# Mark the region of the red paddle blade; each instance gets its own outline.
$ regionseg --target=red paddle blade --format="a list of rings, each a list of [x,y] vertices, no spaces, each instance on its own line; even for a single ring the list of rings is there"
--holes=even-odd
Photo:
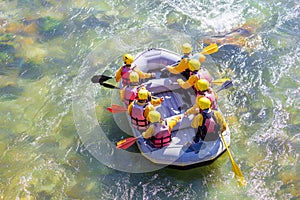
[[[109,110],[108,111],[114,114],[125,112],[128,110],[126,109],[118,109],[110,107],[109,107],[105,109]]]
[[[110,112],[114,114],[117,113],[119,113],[126,112],[127,110],[127,108],[125,108],[122,106],[117,105],[113,104],[112,107],[105,108]]]
[[[124,150],[128,148],[134,144],[137,139],[138,138],[132,137],[130,138],[129,138],[122,140],[118,142],[117,143],[117,148],[124,149]]]
[[[121,109],[125,110],[123,109],[128,110],[124,107],[116,104],[112,104],[112,108],[113,108],[121,110],[123,110]]]

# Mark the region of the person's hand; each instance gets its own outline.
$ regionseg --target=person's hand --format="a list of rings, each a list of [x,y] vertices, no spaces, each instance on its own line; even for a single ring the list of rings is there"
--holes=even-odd
[[[187,117],[189,115],[186,111],[184,114],[184,117]]]
[[[160,97],[161,104],[163,101],[164,103],[164,97]]]
[[[169,77],[169,72],[167,68],[162,68],[164,69],[160,70],[161,74],[160,76],[161,78],[165,77]]]
[[[141,84],[136,88],[141,89],[146,89],[146,87],[144,83]]]
[[[167,70],[168,71],[170,72],[170,71],[173,67],[169,65],[168,65],[165,67]]]
[[[184,81],[181,79],[177,79],[178,84],[180,85],[184,84]]]

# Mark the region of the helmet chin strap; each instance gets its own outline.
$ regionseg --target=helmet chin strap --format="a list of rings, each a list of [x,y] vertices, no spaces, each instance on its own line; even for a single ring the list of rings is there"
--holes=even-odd
[[[138,100],[139,103],[143,103],[147,102],[147,100]]]
[[[207,113],[211,112],[211,109],[209,108],[206,109],[201,112]]]

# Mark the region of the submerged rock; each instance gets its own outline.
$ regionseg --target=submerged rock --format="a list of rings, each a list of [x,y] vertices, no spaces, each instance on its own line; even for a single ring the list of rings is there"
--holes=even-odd
[[[0,29],[4,33],[14,35],[14,34],[29,35],[33,35],[37,34],[37,26],[34,22],[33,20],[27,21],[28,20],[24,20],[21,22],[15,22],[8,24],[1,28]]]
[[[42,64],[44,61],[44,59],[48,53],[46,47],[41,44],[37,42],[34,38],[30,37],[17,37],[16,40],[17,44],[16,49],[16,56],[19,57],[24,58],[25,62],[25,63],[29,63]]]
[[[84,20],[83,21],[83,25],[84,25],[89,28],[93,28],[100,27],[108,28],[110,26],[108,22],[101,20],[100,20],[93,15],[90,16]]]
[[[0,89],[0,100],[10,100],[17,99],[22,94],[23,90],[22,88],[17,87],[9,85],[8,86],[1,88]]]
[[[14,54],[13,54],[9,52],[1,51],[0,54],[0,65],[4,66],[8,66],[9,64],[14,62]],[[1,45],[0,44],[0,49],[2,49],[1,47],[3,46]]]
[[[14,42],[15,36],[14,34],[9,33],[7,34],[0,35],[0,50],[1,48],[0,55],[0,65],[3,66],[8,66],[9,64],[14,62],[15,58],[14,54],[15,54]]]
[[[8,86],[17,86],[17,82],[18,72],[17,70],[9,70],[2,68],[2,70],[0,72],[0,88],[2,88]]]
[[[220,35],[217,35],[205,37],[204,36],[203,43],[207,45],[214,43],[216,43],[219,45],[230,45],[235,46],[240,48],[245,47],[249,50],[256,47],[257,46],[261,43],[261,41],[260,37],[255,34],[259,26],[259,24],[255,22],[250,22],[243,25],[242,26],[232,30],[231,32]]]
[[[0,36],[0,44],[5,44],[14,40],[15,39],[15,35],[11,33],[7,33]]]
[[[47,17],[43,17],[36,20],[36,23],[38,27],[40,34],[46,37],[54,37],[60,35],[62,35],[64,31],[64,27],[63,29],[64,24],[63,21],[53,18],[49,16],[45,16]]]

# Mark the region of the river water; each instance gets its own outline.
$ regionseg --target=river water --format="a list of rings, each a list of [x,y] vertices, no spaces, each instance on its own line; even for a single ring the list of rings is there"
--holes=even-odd
[[[0,1],[0,63],[0,113],[1,124],[0,145],[0,199],[267,199],[300,199],[299,157],[300,141],[300,114],[299,26],[300,3],[294,0],[283,1],[275,0],[258,1],[248,0],[181,0],[127,1],[123,0],[91,1],[80,0],[63,2],[52,0],[34,1]],[[139,154],[115,149],[115,142],[131,135],[122,115],[112,115],[105,110],[111,103],[118,101],[117,91],[101,87],[91,83],[90,78],[96,74],[114,75],[115,70],[122,64],[122,54],[128,52],[134,54],[147,49],[161,47],[180,53],[181,43],[190,42],[196,52],[204,48],[203,39],[210,36],[222,35],[243,26],[251,26],[251,36],[242,37],[234,36],[221,45],[219,52],[207,57],[206,65],[212,72],[216,78],[228,77],[233,80],[234,87],[219,93],[220,107],[231,130],[231,150],[234,159],[240,167],[247,181],[246,187],[240,187],[234,178],[228,154],[225,153],[212,164],[185,171],[156,166],[144,160]]]

